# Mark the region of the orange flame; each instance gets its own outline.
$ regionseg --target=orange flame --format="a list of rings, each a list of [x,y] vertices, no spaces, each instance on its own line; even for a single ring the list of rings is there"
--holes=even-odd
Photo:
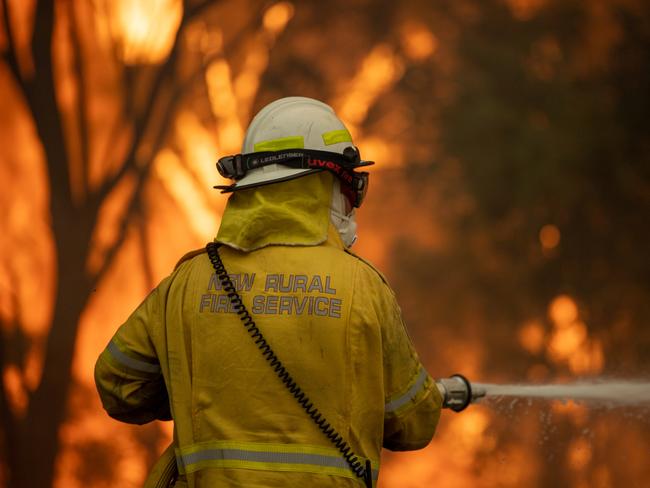
[[[293,5],[289,2],[279,2],[268,8],[263,17],[263,25],[267,31],[273,35],[277,35],[282,31],[293,16],[294,10]]]
[[[20,417],[23,416],[28,405],[28,398],[20,369],[15,365],[10,364],[5,367],[2,373],[2,379],[4,383],[4,388],[8,395],[8,400],[10,408]]]
[[[187,26],[183,47],[200,67],[208,98],[200,111],[181,107],[172,124],[166,147],[156,155],[144,195],[146,222],[132,223],[111,267],[92,296],[80,320],[73,367],[73,391],[69,400],[70,418],[60,430],[61,449],[57,465],[56,488],[141,485],[149,466],[140,432],[109,419],[102,410],[93,385],[93,363],[111,336],[141,299],[187,249],[203,245],[217,229],[226,198],[210,188],[221,181],[212,164],[219,155],[237,152],[255,103],[269,94],[260,92],[260,82],[274,59],[270,50],[301,12],[302,4],[281,1],[258,13],[262,21],[231,51],[232,33],[226,24],[241,6],[232,7],[225,24],[207,17]],[[52,312],[55,252],[50,234],[48,185],[42,147],[34,126],[4,62],[0,64],[0,105],[2,148],[21,147],[0,165],[0,181],[12,183],[0,195],[0,206],[3,210],[0,272],[0,315],[7,333],[15,333],[19,324],[28,344],[21,364],[10,363],[1,373],[10,410],[22,418],[29,406],[29,395],[39,384],[43,366],[43,342]],[[443,413],[436,439],[425,449],[407,453],[383,453],[380,487],[466,486],[536,486],[545,462],[542,451],[520,439],[504,444],[497,429],[503,424],[528,440],[541,438],[537,415],[515,421],[479,404],[458,415]],[[391,114],[389,128],[367,130],[367,121],[383,97],[395,94],[406,68],[422,68],[435,61],[448,76],[459,59],[450,57],[445,30],[456,31],[441,21],[435,29],[414,16],[397,22],[388,40],[349,57],[360,61],[354,76],[331,85],[332,104],[349,127],[365,158],[381,161],[384,167],[404,165],[408,155],[399,136],[411,123],[410,115]],[[93,89],[87,109],[93,136],[103,144],[118,142],[108,149],[119,155],[100,164],[95,154],[88,169],[90,188],[85,190],[77,170],[84,161],[70,161],[74,191],[82,197],[120,164],[119,154],[129,142],[129,130],[109,139],[105,126],[119,120],[123,92],[118,80],[124,66],[161,63],[169,54],[183,14],[182,0],[93,0],[98,7],[97,38],[107,53],[113,46],[120,61],[114,70],[91,70],[106,60],[99,56],[88,63],[88,80]],[[554,374],[587,375],[600,373],[605,365],[605,335],[600,337],[574,296],[558,295],[548,306],[548,323],[534,318],[513,326],[519,346],[531,356],[520,372],[530,381],[551,381]],[[367,206],[359,215],[367,227],[360,243],[361,253],[388,270],[393,262],[394,243],[404,237],[413,245],[444,252],[453,241],[444,225],[406,201],[409,184],[392,180],[377,172],[369,198],[383,199],[382,205]],[[127,176],[102,204],[86,268],[90,276],[100,269],[118,235],[118,228],[136,184]],[[615,486],[615,468],[602,463],[599,444],[589,438],[575,436],[561,448],[572,486]],[[57,98],[68,133],[79,128],[69,121],[80,97],[67,30],[57,26],[52,47],[56,60]],[[611,21],[607,2],[595,2],[587,31],[600,34],[585,37],[583,49],[593,51],[573,68],[583,73],[602,68],[622,31]],[[439,363],[454,369],[460,365],[468,376],[479,375],[490,358],[488,348],[476,337],[459,344],[440,330],[426,331],[439,342]],[[569,55],[561,42],[549,35],[532,42],[525,67],[540,80],[553,80],[558,64]],[[11,7],[20,68],[27,77],[33,74],[29,45],[33,2],[12,1]],[[450,203],[433,188],[418,194],[416,204],[467,216],[475,204],[469,195]],[[595,424],[586,407],[573,403],[552,402],[551,413],[580,431]],[[566,230],[550,222],[539,229],[538,244],[545,256],[557,252]],[[503,0],[518,21],[534,18],[548,2],[544,0]],[[173,437],[171,422],[145,427],[159,452]],[[460,171],[453,161],[444,161],[438,174],[450,188],[459,186],[451,173]],[[614,443],[619,425],[605,421],[595,423],[599,436]],[[96,474],[102,463],[87,462],[93,449],[111,460],[111,470]],[[645,470],[644,450],[629,448],[631,464]],[[646,445],[643,431],[633,431],[623,441],[633,447]],[[530,116],[535,125],[547,131],[550,118],[542,112]],[[178,73],[180,83],[192,68],[183,64]],[[292,49],[311,50],[311,41],[302,46],[292,45]],[[3,52],[9,47],[4,32],[0,42]],[[457,8],[475,12],[480,9],[467,5]],[[155,68],[143,67],[144,78]],[[149,274],[141,271],[149,260]],[[75,153],[78,142],[69,142]],[[478,322],[471,330],[485,327]],[[6,475],[0,471],[0,486]],[[84,45],[87,52],[97,47]]]
[[[412,21],[404,23],[401,28],[401,41],[403,49],[410,60],[417,61],[423,61],[433,55],[437,49],[438,45],[438,40],[434,34],[424,25],[418,22]]]
[[[144,64],[157,63],[165,59],[171,50],[175,34],[179,26],[183,10],[182,2],[178,0],[113,0],[108,4],[110,28],[114,37],[118,44],[123,61],[127,64]]]
[[[559,244],[560,240],[560,232],[558,228],[554,225],[548,224],[541,228],[539,235],[539,239],[542,246],[545,250],[550,250],[554,248]]]
[[[604,365],[604,356],[601,343],[598,339],[589,338],[587,325],[579,319],[579,312],[576,303],[568,295],[560,295],[553,300],[549,306],[549,315],[554,323],[554,330],[547,344],[547,354],[551,360],[557,363],[566,363],[573,374],[579,375],[600,373]]]

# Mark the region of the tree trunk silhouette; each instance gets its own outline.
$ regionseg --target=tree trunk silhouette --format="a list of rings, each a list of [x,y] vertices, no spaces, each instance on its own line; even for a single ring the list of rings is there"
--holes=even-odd
[[[141,109],[133,113],[133,107],[127,107],[123,116],[132,122],[131,138],[121,166],[115,174],[107,176],[94,192],[87,186],[90,148],[85,83],[80,36],[75,30],[75,3],[59,2],[67,11],[79,93],[77,102],[78,134],[82,163],[83,198],[78,202],[72,189],[67,140],[72,136],[66,134],[56,96],[57,89],[53,68],[52,36],[56,21],[54,0],[39,0],[36,5],[30,50],[35,71],[29,78],[22,72],[15,44],[11,11],[8,0],[2,0],[2,20],[8,47],[3,57],[22,95],[33,121],[45,156],[50,195],[51,226],[56,258],[54,309],[44,351],[42,377],[36,389],[29,397],[27,410],[21,419],[10,408],[4,383],[0,381],[0,410],[3,434],[2,447],[6,465],[6,482],[13,488],[44,488],[52,486],[59,443],[58,435],[61,424],[65,421],[67,402],[70,391],[73,359],[79,319],[97,285],[111,266],[126,237],[130,223],[134,218],[141,219],[141,205],[142,193],[154,158],[164,143],[166,135],[182,98],[176,74],[180,47],[179,40],[189,22],[203,13],[205,9],[220,2],[212,0],[183,1],[183,15],[168,57],[155,71]],[[89,274],[86,265],[100,208],[108,195],[125,177],[136,176],[136,186],[118,226],[118,236],[106,252],[103,263],[95,274]],[[0,368],[6,366],[7,337],[0,336]],[[189,83],[195,83],[209,62],[208,58],[189,78]],[[246,30],[232,40],[233,44],[240,43]],[[131,78],[134,74],[129,66],[124,76]],[[124,78],[125,92],[132,88]]]
[[[85,262],[91,239],[98,206],[82,207],[73,203],[66,149],[66,140],[57,102],[52,60],[52,35],[54,24],[54,1],[38,2],[35,20],[32,52],[36,74],[29,83],[16,78],[21,85],[46,157],[50,192],[51,226],[55,244],[57,281],[51,327],[47,337],[41,381],[31,397],[25,418],[13,421],[17,424],[11,438],[6,439],[10,456],[10,486],[18,487],[51,487],[54,471],[54,464],[58,447],[58,430],[66,415],[66,403],[69,391],[72,363],[79,318],[88,300],[90,281],[85,271]],[[5,14],[8,7],[4,4]]]
[[[53,228],[56,242],[58,278],[54,313],[45,351],[44,366],[41,382],[31,398],[26,417],[20,424],[17,438],[10,444],[16,451],[17,458],[11,465],[12,487],[48,487],[52,485],[55,458],[58,450],[58,430],[66,416],[66,403],[69,391],[73,356],[79,318],[86,304],[89,295],[88,282],[81,257],[85,257],[90,237],[87,214],[78,219],[70,219],[76,212],[55,210],[59,205],[53,205]]]

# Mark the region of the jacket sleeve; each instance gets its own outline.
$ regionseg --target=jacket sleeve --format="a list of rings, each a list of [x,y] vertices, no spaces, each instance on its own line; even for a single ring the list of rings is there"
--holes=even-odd
[[[387,319],[382,325],[382,351],[383,355],[385,403],[384,410],[384,437],[383,446],[390,450],[398,451],[419,449],[424,447],[432,440],[440,415],[442,400],[440,393],[419,359],[407,332],[401,316],[401,312],[392,290],[386,284],[383,316]]]
[[[168,396],[160,366],[149,330],[161,327],[160,292],[158,287],[153,291],[118,330],[99,357],[95,367],[95,382],[104,408],[110,416],[123,422],[141,424],[156,420],[171,420]]]

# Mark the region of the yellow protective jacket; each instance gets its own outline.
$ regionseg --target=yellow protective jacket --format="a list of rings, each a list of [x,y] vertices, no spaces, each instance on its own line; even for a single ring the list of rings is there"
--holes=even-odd
[[[131,424],[174,418],[174,456],[181,477],[175,486],[210,487],[363,486],[339,453],[298,404],[263,357],[239,319],[214,272],[206,252],[197,251],[186,256],[171,275],[161,282],[119,329],[97,361],[95,372],[96,383],[105,409],[114,418]],[[257,206],[246,198],[259,198],[259,189],[240,202],[232,196],[217,239],[225,244],[218,252],[252,317],[299,386],[362,460],[370,459],[376,483],[382,446],[392,450],[410,450],[425,447],[432,437],[440,414],[441,399],[437,389],[420,362],[405,329],[395,297],[382,275],[361,259],[345,250],[336,230],[327,223],[312,234],[286,221],[280,236],[270,237],[267,233],[261,247],[244,232],[229,233],[229,212],[241,219],[240,209]],[[305,245],[300,238],[311,239],[323,230],[322,243]],[[303,177],[326,187],[329,176]],[[326,204],[327,192],[315,192],[318,205]],[[296,194],[289,181],[279,186]],[[293,240],[291,247],[270,241]],[[293,215],[294,202],[286,205],[288,215]],[[253,213],[246,222],[257,220]]]

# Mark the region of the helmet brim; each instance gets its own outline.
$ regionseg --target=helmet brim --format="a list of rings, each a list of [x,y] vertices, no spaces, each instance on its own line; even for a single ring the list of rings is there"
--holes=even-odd
[[[272,170],[272,178],[270,172],[265,173],[259,170],[251,172],[244,177],[233,184],[228,186],[214,186],[221,189],[223,194],[241,190],[258,187],[294,179],[323,170],[315,169],[299,169],[283,167],[280,165],[274,165],[276,168]],[[272,168],[270,166],[266,168]]]

